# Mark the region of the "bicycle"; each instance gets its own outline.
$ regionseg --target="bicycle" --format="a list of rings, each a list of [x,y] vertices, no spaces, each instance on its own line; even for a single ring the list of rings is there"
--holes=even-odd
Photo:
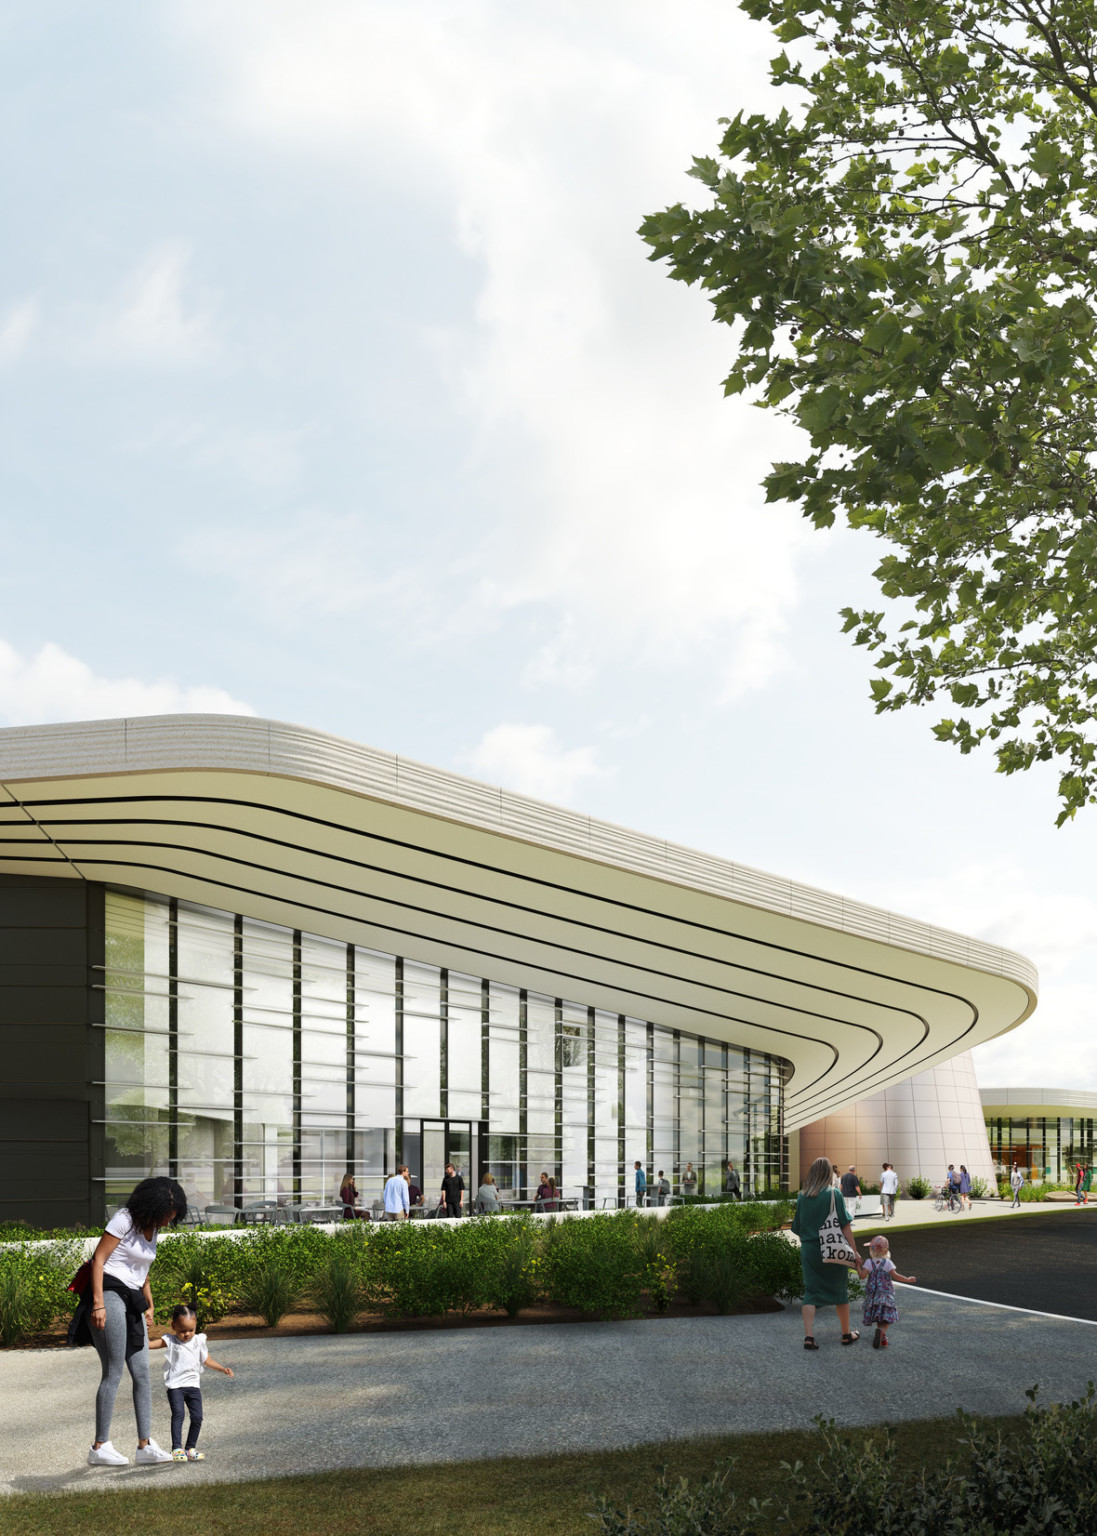
[[[934,1209],[939,1212],[947,1209],[951,1213],[957,1213],[963,1208],[958,1191],[950,1186],[942,1186],[935,1191]]]

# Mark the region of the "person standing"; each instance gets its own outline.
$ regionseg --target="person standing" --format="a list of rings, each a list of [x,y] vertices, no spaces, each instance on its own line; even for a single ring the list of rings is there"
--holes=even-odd
[[[664,1208],[671,1193],[671,1183],[666,1178],[663,1170],[659,1170],[655,1187],[656,1205]]]
[[[1013,1194],[1011,1209],[1020,1207],[1021,1202],[1020,1195],[1024,1182],[1024,1177],[1018,1166],[1014,1163],[1011,1170],[1010,1183]]]
[[[682,1196],[696,1196],[698,1185],[698,1178],[691,1161],[688,1161],[680,1182]]]
[[[457,1218],[463,1215],[464,1180],[457,1172],[454,1164],[450,1162],[446,1166],[441,1188],[447,1217]]]
[[[965,1165],[961,1164],[959,1174],[959,1191],[961,1210],[966,1209],[970,1212],[972,1208],[971,1193],[971,1180],[970,1175]]]
[[[798,1198],[791,1232],[800,1238],[800,1255],[804,1287],[802,1309],[805,1350],[818,1350],[813,1331],[816,1311],[819,1306],[836,1308],[844,1345],[855,1344],[860,1334],[850,1329],[848,1288],[848,1268],[842,1264],[824,1262],[819,1237],[820,1229],[829,1217],[833,1203],[847,1243],[861,1265],[843,1196],[833,1188],[833,1168],[827,1157],[820,1157],[810,1166]]]
[[[885,1162],[882,1167],[881,1188],[881,1199],[883,1215],[885,1220],[890,1220],[894,1214],[895,1200],[898,1189],[898,1176],[889,1162]]]
[[[409,1170],[405,1169],[405,1177],[408,1184],[409,1208],[418,1208],[423,1206],[423,1197],[421,1189],[415,1181],[415,1176],[411,1175]]]
[[[540,1180],[535,1199],[534,1209],[535,1213],[546,1209],[546,1204],[552,1196],[552,1188],[547,1171],[543,1171],[540,1176]]]
[[[638,1159],[634,1164],[635,1176],[635,1201],[637,1208],[643,1207],[646,1199],[647,1186],[646,1175]]]
[[[140,1182],[125,1205],[110,1219],[89,1263],[80,1301],[69,1328],[69,1344],[93,1344],[101,1361],[101,1378],[97,1392],[95,1438],[87,1458],[89,1466],[127,1466],[130,1460],[111,1445],[110,1432],[114,1405],[124,1366],[131,1376],[138,1440],[135,1461],[142,1464],[169,1462],[173,1458],[150,1437],[151,1399],[148,1348],[148,1328],[155,1316],[148,1274],[156,1255],[159,1230],[186,1217],[188,1200],[177,1181],[157,1176]]]
[[[387,1181],[384,1190],[384,1220],[389,1221],[407,1220],[410,1207],[409,1190],[406,1167],[401,1165]]]
[[[725,1192],[738,1201],[741,1197],[741,1183],[740,1176],[732,1161],[728,1161],[726,1166],[724,1186]]]

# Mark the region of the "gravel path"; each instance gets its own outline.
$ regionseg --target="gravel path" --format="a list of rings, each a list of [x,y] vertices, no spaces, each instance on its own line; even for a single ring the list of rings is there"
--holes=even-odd
[[[840,1348],[834,1314],[820,1314],[816,1355],[803,1351],[798,1310],[758,1316],[362,1336],[218,1341],[217,1357],[237,1369],[235,1382],[209,1372],[206,1379],[205,1463],[157,1468],[87,1469],[98,1363],[91,1350],[13,1351],[0,1355],[0,1490],[27,1492],[118,1488],[168,1479],[231,1480],[351,1467],[392,1465],[616,1447],[677,1437],[807,1426],[820,1412],[849,1424],[930,1417],[963,1407],[992,1414],[1021,1411],[1024,1389],[1039,1382],[1045,1400],[1076,1396],[1097,1373],[1097,1326],[1075,1321],[1055,1321],[905,1289],[900,1297],[902,1315],[888,1352],[872,1352],[867,1336],[854,1347]],[[130,1456],[134,1445],[130,1399],[124,1385],[116,1409],[114,1440]],[[155,1372],[153,1435],[167,1442],[167,1403]]]

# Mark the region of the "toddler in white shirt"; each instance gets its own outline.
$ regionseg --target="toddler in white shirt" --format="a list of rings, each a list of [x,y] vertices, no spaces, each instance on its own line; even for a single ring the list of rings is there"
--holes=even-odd
[[[149,1343],[149,1350],[164,1349],[167,1353],[164,1375],[171,1415],[172,1459],[178,1461],[201,1461],[205,1454],[196,1448],[203,1420],[202,1396],[200,1382],[203,1369],[208,1366],[231,1378],[235,1374],[231,1369],[215,1361],[209,1353],[205,1334],[196,1332],[197,1320],[195,1308],[185,1304],[174,1307],[171,1333]],[[189,1413],[189,1427],[184,1448],[182,1434],[185,1413]]]

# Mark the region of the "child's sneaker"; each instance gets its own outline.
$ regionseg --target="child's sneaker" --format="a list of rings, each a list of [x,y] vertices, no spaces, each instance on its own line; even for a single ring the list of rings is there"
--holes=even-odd
[[[172,1460],[178,1462],[184,1462],[188,1459],[186,1451],[181,1448],[174,1448],[171,1454]]]
[[[185,1451],[185,1458],[189,1461],[203,1461],[205,1457],[203,1452],[195,1448],[191,1448]]]
[[[129,1459],[115,1449],[110,1441],[105,1441],[97,1448],[93,1446],[89,1451],[87,1460],[89,1466],[114,1466],[129,1465]]]

